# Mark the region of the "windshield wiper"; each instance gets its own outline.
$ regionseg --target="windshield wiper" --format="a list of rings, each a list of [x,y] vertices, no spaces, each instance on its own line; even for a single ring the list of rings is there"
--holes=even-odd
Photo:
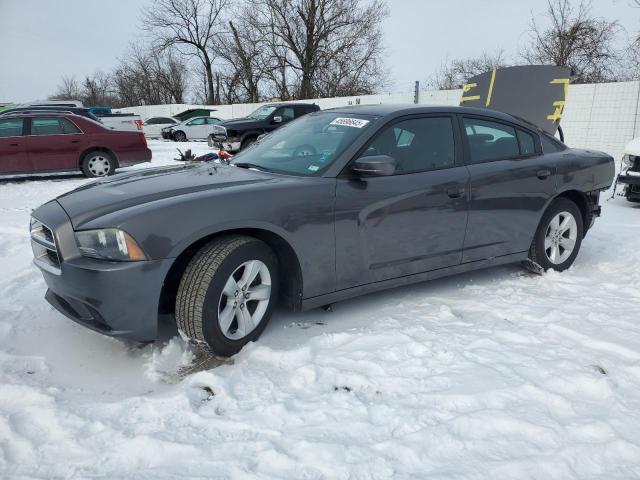
[[[252,168],[263,171],[270,172],[270,170],[269,169],[259,165],[253,163],[245,162],[235,162],[231,164],[233,165],[240,168],[250,169]]]

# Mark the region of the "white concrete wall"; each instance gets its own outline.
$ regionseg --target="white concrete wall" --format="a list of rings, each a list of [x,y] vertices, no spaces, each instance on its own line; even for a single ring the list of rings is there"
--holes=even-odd
[[[567,144],[573,147],[594,149],[604,151],[619,159],[627,142],[640,135],[640,118],[639,113],[640,81],[627,82],[575,85],[570,85],[567,102],[561,123]],[[119,111],[138,114],[145,118],[162,115],[173,115],[190,108],[207,108],[216,110],[211,115],[225,119],[241,117],[249,114],[262,104],[240,104],[215,106],[180,104],[139,106],[120,109]],[[322,109],[361,104],[404,103],[414,103],[414,92],[360,96],[314,99],[305,102],[317,103]],[[458,105],[462,90],[446,90],[444,91],[420,91],[419,104],[448,105]]]

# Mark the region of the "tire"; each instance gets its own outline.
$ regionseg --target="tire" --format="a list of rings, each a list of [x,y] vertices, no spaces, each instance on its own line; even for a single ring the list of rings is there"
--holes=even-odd
[[[581,212],[575,203],[565,198],[558,198],[552,202],[542,217],[530,249],[528,258],[534,265],[538,265],[545,271],[550,269],[558,271],[563,271],[569,268],[573,263],[578,254],[584,234],[583,218]]]
[[[277,259],[272,251],[264,242],[248,236],[227,236],[212,241],[200,249],[189,263],[181,279],[177,292],[175,313],[178,329],[187,337],[198,342],[205,342],[216,355],[227,357],[237,353],[245,344],[257,340],[267,325],[277,298],[278,291],[278,270]],[[260,270],[249,285],[242,284],[252,267]],[[254,292],[259,299],[243,299],[243,291],[247,296]],[[247,321],[247,313],[252,321]]]
[[[117,166],[115,159],[112,155],[104,151],[94,151],[85,155],[81,163],[81,169],[84,175],[89,178],[103,177],[113,175]]]
[[[183,142],[187,141],[187,137],[185,133],[182,131],[178,131],[174,133],[173,137],[176,142]]]
[[[241,151],[247,148],[253,144],[258,139],[255,137],[248,137],[250,138],[246,138],[241,144],[241,148],[240,149]]]

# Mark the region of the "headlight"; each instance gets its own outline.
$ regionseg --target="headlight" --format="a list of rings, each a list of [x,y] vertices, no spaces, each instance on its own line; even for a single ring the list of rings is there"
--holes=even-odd
[[[629,167],[631,167],[635,164],[634,163],[636,157],[633,155],[625,154],[622,159],[624,164]]]
[[[146,256],[140,247],[132,237],[124,231],[117,229],[101,229],[97,230],[80,231],[76,232],[76,239],[79,249],[83,256],[104,260],[127,261],[134,261],[145,260]]]

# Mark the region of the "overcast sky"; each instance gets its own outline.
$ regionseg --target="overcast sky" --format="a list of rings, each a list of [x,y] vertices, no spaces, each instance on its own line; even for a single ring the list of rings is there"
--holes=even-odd
[[[126,50],[128,43],[142,37],[139,20],[140,7],[152,0],[0,0],[0,101],[25,101],[44,98],[55,91],[61,76],[75,74],[78,78],[98,70],[109,71]],[[387,54],[386,62],[391,71],[390,86],[392,91],[407,91],[412,89],[414,80],[424,81],[446,59],[475,56],[485,50],[494,51],[501,48],[514,55],[525,39],[531,12],[539,14],[544,11],[546,0],[388,0],[391,14],[384,25]],[[593,7],[595,14],[611,19],[617,19],[631,35],[640,30],[640,9],[630,7],[632,0],[596,0]]]

